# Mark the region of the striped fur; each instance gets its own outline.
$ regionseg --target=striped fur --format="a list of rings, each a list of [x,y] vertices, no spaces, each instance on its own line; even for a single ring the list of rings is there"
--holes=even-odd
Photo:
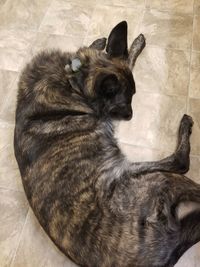
[[[128,161],[121,151],[114,137],[113,118],[123,119],[126,112],[119,106],[123,104],[130,105],[132,97],[135,91],[133,77],[126,58],[112,56],[96,49],[83,47],[73,54],[57,51],[43,52],[36,56],[25,68],[20,78],[16,113],[15,140],[14,138],[15,154],[20,170],[25,191],[30,204],[41,225],[56,245],[69,257],[80,266],[95,267],[172,267],[184,251],[200,239],[200,228],[199,221],[194,222],[200,217],[198,212],[180,222],[176,214],[176,208],[181,201],[190,200],[200,202],[200,186],[180,174],[171,173],[174,169],[162,162],[160,167],[156,169],[154,164],[145,169]],[[106,76],[115,77],[120,87],[119,91],[113,96],[104,92],[104,88],[99,88],[98,80],[102,73]],[[83,65],[80,71],[69,76],[65,70],[65,65],[70,63],[73,58],[79,58]],[[191,234],[189,227],[195,228]],[[162,167],[165,172],[158,172]],[[78,85],[73,89],[72,84]],[[115,108],[115,115],[111,112]]]

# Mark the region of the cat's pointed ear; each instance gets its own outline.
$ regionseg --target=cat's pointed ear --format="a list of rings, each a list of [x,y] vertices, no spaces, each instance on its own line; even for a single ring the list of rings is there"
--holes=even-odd
[[[107,46],[106,47],[106,51],[110,57],[119,57],[126,58],[128,57],[127,40],[127,23],[126,21],[122,21],[113,28],[108,38]]]

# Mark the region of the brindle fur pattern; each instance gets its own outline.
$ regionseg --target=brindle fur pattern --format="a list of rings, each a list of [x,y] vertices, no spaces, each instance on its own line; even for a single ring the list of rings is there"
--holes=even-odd
[[[200,186],[181,174],[187,171],[189,167],[189,153],[190,149],[189,140],[192,124],[192,119],[186,115],[182,119],[180,127],[177,149],[174,154],[163,160],[155,162],[132,163],[128,161],[119,148],[114,136],[113,119],[130,119],[132,114],[131,105],[132,96],[135,92],[135,86],[131,70],[138,55],[144,47],[144,38],[142,38],[139,48],[134,46],[130,49],[128,58],[126,35],[119,43],[119,31],[127,31],[127,24],[123,22],[114,28],[109,37],[106,49],[107,53],[101,50],[105,48],[105,39],[94,43],[89,48],[85,47],[80,49],[74,54],[57,51],[43,52],[36,56],[25,68],[20,78],[16,114],[15,141],[15,154],[21,174],[25,191],[30,204],[41,225],[56,245],[75,262],[81,266],[96,267],[172,267],[187,248],[200,240],[200,212],[196,211],[180,220],[176,213],[176,207],[183,201],[191,201],[200,202]],[[65,65],[70,64],[73,58],[79,58],[82,63],[82,69],[76,73],[66,74]]]

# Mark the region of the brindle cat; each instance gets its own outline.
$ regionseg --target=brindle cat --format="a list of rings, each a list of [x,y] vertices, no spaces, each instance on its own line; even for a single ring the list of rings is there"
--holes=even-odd
[[[81,266],[100,267],[172,267],[187,249],[200,240],[200,211],[194,211],[181,219],[177,214],[177,208],[181,202],[188,201],[200,202],[200,186],[181,174],[186,172],[189,167],[189,155],[190,149],[189,138],[192,126],[192,120],[189,116],[184,115],[180,125],[178,146],[174,154],[158,162],[130,163],[120,150],[113,135],[113,119],[130,119],[132,115],[131,103],[132,97],[135,93],[135,85],[131,70],[137,57],[145,45],[144,36],[140,35],[133,43],[128,54],[127,45],[127,22],[121,22],[111,32],[104,53],[105,39],[96,40],[89,48],[85,47],[80,49],[75,53],[62,53],[58,51],[40,53],[27,65],[22,74],[19,82],[19,86],[14,144],[15,148],[15,154],[21,174],[25,191],[31,206],[41,225],[56,245],[75,262]],[[81,65],[77,71],[73,71],[73,62],[75,58]],[[68,64],[68,70],[64,67]]]

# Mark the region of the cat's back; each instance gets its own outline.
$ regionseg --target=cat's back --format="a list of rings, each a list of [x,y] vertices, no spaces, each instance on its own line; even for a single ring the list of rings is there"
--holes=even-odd
[[[24,187],[28,200],[41,224],[45,230],[59,247],[70,253],[70,248],[74,251],[73,244],[75,239],[79,239],[79,235],[78,230],[88,217],[99,216],[99,210],[96,204],[95,197],[95,193],[93,189],[97,166],[99,163],[99,157],[101,148],[98,135],[95,130],[98,126],[98,122],[91,116],[86,114],[87,112],[85,105],[79,98],[71,93],[71,88],[65,70],[65,66],[72,55],[58,51],[52,51],[39,53],[24,69],[21,75],[19,83],[17,107],[16,112],[15,141],[15,154],[20,170]]]

